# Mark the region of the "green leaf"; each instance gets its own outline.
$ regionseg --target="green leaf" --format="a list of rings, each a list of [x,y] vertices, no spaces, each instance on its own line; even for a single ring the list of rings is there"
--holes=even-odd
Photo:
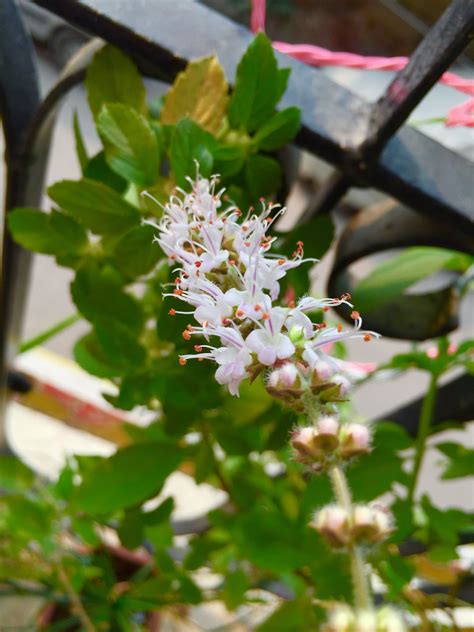
[[[34,480],[34,473],[16,457],[11,455],[0,455],[0,489],[4,492],[15,493],[30,489],[32,487]]]
[[[124,53],[110,45],[107,45],[95,54],[92,62],[87,69],[85,82],[88,100],[92,113],[96,116],[104,103],[123,103],[129,105],[142,114],[146,111],[146,97],[144,83],[135,65]]]
[[[201,175],[208,178],[212,173],[213,165],[213,152],[217,145],[214,137],[189,119],[182,119],[176,126],[172,138],[170,152],[171,165],[177,184],[181,187],[186,189],[190,186],[185,177],[194,177],[196,173],[196,161],[197,161]]]
[[[65,180],[52,185],[48,190],[49,197],[71,215],[76,220],[96,234],[103,235],[120,233],[139,223],[139,212],[115,191],[97,181],[86,179],[76,181]]]
[[[359,282],[354,293],[354,301],[362,311],[368,311],[398,296],[411,286],[422,279],[444,268],[454,268],[465,269],[472,262],[472,258],[467,255],[461,255],[455,251],[432,247],[416,247],[407,249],[395,257],[382,263],[370,274]]]
[[[121,542],[127,549],[134,549],[138,547],[143,543],[144,535],[143,515],[139,507],[132,507],[124,511],[124,516],[118,528],[118,534]]]
[[[241,170],[244,164],[245,153],[242,146],[238,145],[221,145],[213,152],[215,164],[215,172],[221,175],[223,178],[235,175]]]
[[[86,179],[99,181],[120,194],[124,193],[127,187],[127,181],[112,170],[108,164],[105,157],[105,152],[102,150],[90,159],[83,174]]]
[[[260,149],[266,151],[273,151],[293,140],[300,127],[301,121],[301,115],[300,110],[296,107],[289,107],[273,115],[258,131],[253,138],[252,142]]]
[[[158,176],[160,161],[160,150],[156,135],[145,117],[129,106],[121,104],[110,104],[103,106],[98,116],[97,123],[98,131],[107,141],[105,148],[106,159],[112,170],[127,180],[141,187],[145,187],[153,184]]]
[[[394,483],[400,483],[404,485],[408,483],[409,477],[403,467],[403,460],[397,452],[412,446],[412,440],[403,428],[395,424],[387,422],[378,422],[374,428],[373,451],[354,463],[347,473],[348,478],[355,501],[366,501],[371,500],[389,491]]]
[[[149,273],[163,256],[162,251],[158,244],[153,241],[157,231],[150,225],[141,225],[133,228],[122,236],[116,244],[114,250],[114,263],[122,274],[128,278],[134,279]]]
[[[209,56],[189,62],[185,70],[180,72],[167,94],[160,115],[161,122],[167,125],[176,124],[183,118],[188,117],[210,133],[217,134],[221,126],[226,111],[228,100],[228,85],[222,68],[215,56]]]
[[[279,99],[281,93],[282,75],[279,75],[277,64],[270,40],[261,32],[255,38],[244,54],[237,68],[235,85],[230,100],[228,114],[230,123],[234,128],[243,129],[249,132],[253,132],[263,124],[273,114],[275,106]]]
[[[281,167],[278,161],[268,156],[260,155],[250,155],[246,163],[245,170],[246,181],[251,198],[256,201],[261,197],[276,193],[279,189],[281,185],[282,177]]]
[[[289,232],[279,234],[284,240],[283,244],[279,246],[279,252],[289,257],[291,257],[296,248],[298,241],[303,241],[305,256],[321,259],[329,248],[334,238],[334,225],[332,221],[329,217],[323,216],[314,218],[305,223],[299,224]]]
[[[80,128],[78,116],[77,111],[75,111],[73,117],[73,127],[75,142],[76,153],[78,158],[79,164],[83,174],[89,160],[87,152]]]
[[[87,234],[83,227],[73,219],[54,210],[49,214],[44,213],[38,209],[24,207],[13,209],[7,216],[9,229],[15,241],[25,248],[38,252],[59,256],[68,255],[77,255],[84,251],[88,243]]]
[[[73,300],[78,309],[89,322],[102,324],[106,320],[115,321],[120,323],[133,332],[140,332],[143,325],[144,315],[140,303],[132,296],[123,290],[110,270],[92,264],[78,270],[75,280],[71,283],[71,291]]]
[[[111,378],[120,376],[124,372],[121,368],[114,366],[106,356],[101,347],[94,332],[90,332],[78,340],[74,346],[73,351],[74,358],[80,367],[92,375],[102,378]]]
[[[470,476],[474,476],[474,450],[467,448],[460,444],[452,442],[447,442],[434,445],[437,449],[448,458],[444,465],[444,470],[441,479],[446,480]]]
[[[183,451],[176,446],[166,445],[159,443],[144,443],[128,446],[119,450],[110,458],[100,460],[98,464],[83,475],[83,480],[75,496],[75,504],[79,510],[93,514],[108,514],[143,502],[159,493],[167,477],[177,466],[183,458]]]
[[[278,69],[277,82],[277,104],[283,96],[286,91],[288,83],[289,78],[291,73],[291,68],[282,68]]]
[[[285,602],[268,618],[257,628],[257,632],[301,632],[304,630],[319,630],[324,618],[322,611],[313,606],[309,601],[300,599]]]
[[[227,574],[225,578],[222,593],[222,597],[225,604],[229,610],[233,610],[245,602],[245,592],[251,587],[246,573],[242,569],[238,569],[235,571]]]
[[[135,336],[128,326],[118,321],[110,319],[99,319],[95,324],[95,330],[98,342],[106,358],[116,366],[121,369],[121,374],[125,374],[131,371],[139,369],[145,364],[146,358],[146,351],[137,340]]]

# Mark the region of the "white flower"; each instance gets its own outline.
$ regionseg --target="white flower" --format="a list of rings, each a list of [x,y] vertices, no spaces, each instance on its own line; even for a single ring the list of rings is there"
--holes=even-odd
[[[295,347],[288,336],[282,333],[281,330],[287,315],[287,309],[276,307],[270,311],[266,311],[263,316],[263,326],[259,322],[257,328],[249,334],[245,341],[247,347],[256,353],[259,360],[264,366],[272,366],[277,360],[281,360],[291,357],[295,351]]]

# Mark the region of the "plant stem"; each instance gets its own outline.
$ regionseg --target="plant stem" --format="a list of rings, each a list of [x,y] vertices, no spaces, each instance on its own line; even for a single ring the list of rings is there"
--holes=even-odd
[[[353,587],[355,609],[362,610],[371,609],[373,605],[372,602],[368,580],[365,567],[365,563],[362,551],[360,547],[353,545],[349,547],[349,552],[351,563],[351,572]],[[329,473],[335,496],[339,504],[350,514],[352,510],[352,500],[348,484],[343,470],[340,466],[336,465],[330,469]]]
[[[79,596],[74,589],[66,572],[61,562],[58,565],[58,575],[60,580],[71,603],[71,608],[73,612],[79,619],[83,628],[87,632],[96,632],[96,628],[90,619],[83,606]]]
[[[416,445],[415,460],[410,484],[408,494],[409,503],[413,503],[421,467],[426,448],[426,444],[432,423],[434,410],[436,402],[438,374],[432,373],[429,386],[423,401],[420,416],[418,430]]]
[[[79,321],[81,318],[81,314],[73,314],[42,333],[22,343],[19,348],[19,352],[23,353],[45,342],[57,334]]]

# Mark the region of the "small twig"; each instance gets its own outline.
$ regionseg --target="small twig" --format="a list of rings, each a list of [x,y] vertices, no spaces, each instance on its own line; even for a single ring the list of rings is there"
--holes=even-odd
[[[86,632],[97,632],[95,627],[84,608],[79,596],[72,585],[68,576],[61,562],[58,562],[58,575],[60,580],[71,603],[71,609],[73,612],[79,619],[83,627]]]

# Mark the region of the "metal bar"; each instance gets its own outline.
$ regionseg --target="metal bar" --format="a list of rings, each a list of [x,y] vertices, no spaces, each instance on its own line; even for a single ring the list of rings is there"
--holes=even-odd
[[[453,0],[411,56],[407,66],[397,74],[385,93],[375,105],[371,113],[367,138],[361,146],[361,153],[365,155],[380,151],[387,141],[405,121],[410,113],[422,99],[443,73],[468,44],[474,28],[474,2],[470,0]]]
[[[2,32],[0,39],[0,107],[6,146],[6,187],[5,206],[6,210],[17,205],[38,205],[41,199],[46,160],[35,161],[25,144],[27,131],[40,102],[39,87],[35,63],[35,55],[31,40],[24,26],[18,4],[13,0],[1,0],[0,5],[0,21]],[[4,224],[2,233],[0,279],[0,450],[7,450],[3,423],[6,398],[6,378],[7,366],[12,358],[20,331],[28,281],[31,255],[12,242]],[[2,219],[6,224],[6,213]]]
[[[472,376],[465,374],[440,387],[438,391],[433,420],[433,427],[441,426],[447,421],[454,419],[458,420],[460,425],[471,421],[474,417],[474,397],[473,380]],[[402,425],[410,435],[416,436],[422,403],[422,398],[418,398],[399,409],[384,414],[382,419],[375,421],[389,420]]]
[[[310,204],[298,221],[304,222],[314,216],[325,214],[331,211],[339,201],[347,192],[351,185],[351,179],[340,172],[335,172],[323,183],[316,193]]]
[[[302,109],[302,129],[296,140],[298,145],[328,161],[363,186],[374,186],[426,214],[441,213],[450,220],[463,223],[466,230],[474,231],[474,212],[471,197],[472,163],[457,155],[413,129],[405,126],[387,145],[376,168],[364,161],[357,151],[366,138],[371,110],[369,104],[328,78],[324,73],[277,53],[280,65],[292,68],[288,91],[282,102],[283,106],[296,105]],[[143,70],[148,67],[147,74],[153,75],[159,69],[171,80],[185,65],[186,60],[215,52],[232,82],[239,58],[253,37],[249,31],[202,5],[189,0],[176,3],[136,0],[132,3],[123,3],[116,0],[34,0],[38,4],[61,16],[79,28],[117,45],[136,59]],[[453,167],[448,173],[446,163]]]

